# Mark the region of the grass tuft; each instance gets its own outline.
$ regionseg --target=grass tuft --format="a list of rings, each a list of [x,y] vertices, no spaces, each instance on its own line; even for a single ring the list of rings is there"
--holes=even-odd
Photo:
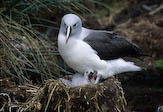
[[[44,82],[44,80],[51,78],[56,78],[61,77],[61,73],[72,74],[65,70],[64,67],[59,66],[60,61],[58,59],[59,54],[57,48],[56,42],[52,42],[47,39],[44,35],[42,31],[44,29],[52,29],[57,32],[61,17],[66,13],[74,13],[78,15],[85,13],[92,13],[92,11],[86,6],[87,2],[98,3],[93,0],[86,1],[78,0],[6,0],[1,0],[0,3],[1,10],[0,11],[0,64],[1,62],[0,69],[0,77],[2,78],[9,77],[18,83],[22,83],[26,82],[31,83],[36,82],[34,83]],[[52,17],[55,19],[48,19]]]

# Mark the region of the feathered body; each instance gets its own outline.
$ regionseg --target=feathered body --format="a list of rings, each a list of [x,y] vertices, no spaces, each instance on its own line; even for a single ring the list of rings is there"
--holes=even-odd
[[[66,63],[72,68],[76,71],[83,74],[87,72],[88,71],[95,71],[97,72],[97,76],[105,78],[116,74],[119,73],[131,71],[139,71],[142,69],[131,62],[127,62],[120,57],[131,55],[138,55],[139,53],[139,47],[136,45],[128,41],[121,37],[116,36],[114,33],[108,31],[96,30],[87,29],[83,27],[80,19],[77,15],[69,14],[63,17],[58,38],[58,47],[60,54]],[[66,26],[71,26],[72,31],[69,37],[67,43],[66,32]]]

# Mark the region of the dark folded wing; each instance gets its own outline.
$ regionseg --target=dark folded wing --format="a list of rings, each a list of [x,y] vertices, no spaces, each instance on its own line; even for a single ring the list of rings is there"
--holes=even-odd
[[[132,43],[129,41],[123,38],[112,32],[106,31],[104,31],[92,30],[90,34],[85,38],[84,39],[83,41],[87,42],[94,50],[96,50],[101,59],[113,59],[122,57],[127,56],[135,56],[135,57],[139,55],[140,51],[140,49],[136,44]]]

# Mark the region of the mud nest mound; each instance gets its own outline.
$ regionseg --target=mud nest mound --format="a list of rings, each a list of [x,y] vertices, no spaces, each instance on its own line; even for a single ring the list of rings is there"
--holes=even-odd
[[[16,110],[28,112],[125,112],[126,100],[125,101],[123,90],[119,81],[113,77],[109,78],[103,82],[95,85],[93,84],[83,86],[73,87],[73,88],[63,84],[60,80],[47,80],[45,84],[42,88],[38,88],[38,90],[36,89],[30,89],[36,92],[29,91],[29,87],[28,86],[26,91],[31,92],[32,97],[28,96],[26,102],[20,103],[12,103],[11,99],[10,104],[6,105],[9,106],[11,110],[12,107],[17,107],[17,109]],[[21,88],[20,85],[19,88]],[[11,88],[10,91],[11,93]],[[15,98],[10,98],[13,99]]]

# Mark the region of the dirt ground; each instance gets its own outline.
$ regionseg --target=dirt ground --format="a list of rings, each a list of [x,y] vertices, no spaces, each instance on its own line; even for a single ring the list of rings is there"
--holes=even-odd
[[[125,93],[126,98],[128,103],[127,110],[127,112],[156,112],[158,107],[163,104],[163,75],[162,73],[157,71],[155,67],[155,61],[163,58],[163,16],[161,11],[163,11],[162,5],[160,5],[156,8],[150,11],[145,11],[140,8],[140,6],[151,5],[148,0],[147,0],[143,2],[137,1],[139,4],[131,6],[127,9],[125,9],[122,13],[117,16],[120,17],[127,19],[125,20],[127,21],[117,25],[114,30],[119,34],[132,41],[140,46],[142,50],[142,54],[149,55],[140,57],[140,59],[126,59],[136,62],[136,64],[141,66],[145,68],[146,69],[142,72],[133,73],[133,74],[129,73],[121,74],[117,76],[122,83]],[[158,5],[158,1],[154,3],[152,4],[154,5]],[[128,12],[126,16],[122,14],[126,14],[124,12]],[[138,15],[133,15],[132,12],[136,14]],[[129,9],[133,9],[130,12]],[[161,10],[156,10],[159,9]]]

